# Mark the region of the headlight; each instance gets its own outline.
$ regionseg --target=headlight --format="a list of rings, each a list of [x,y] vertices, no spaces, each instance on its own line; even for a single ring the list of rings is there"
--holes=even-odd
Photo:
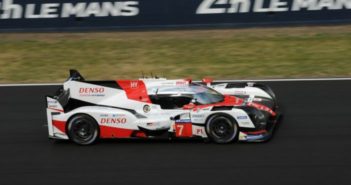
[[[251,120],[256,126],[256,127],[260,128],[264,128],[267,124],[267,116],[266,112],[264,112],[255,108],[251,107],[247,107],[243,110],[245,110],[249,116]]]

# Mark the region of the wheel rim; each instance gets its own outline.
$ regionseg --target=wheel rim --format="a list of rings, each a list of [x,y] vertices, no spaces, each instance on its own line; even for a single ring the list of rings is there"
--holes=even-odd
[[[76,120],[72,125],[72,134],[74,139],[79,142],[85,142],[91,140],[94,136],[94,128],[90,122],[86,120]]]
[[[229,118],[222,116],[218,117],[217,117],[212,120],[211,121],[209,127],[211,134],[214,140],[218,142],[223,142],[223,143],[232,141],[236,136],[237,130],[236,124],[233,123]]]

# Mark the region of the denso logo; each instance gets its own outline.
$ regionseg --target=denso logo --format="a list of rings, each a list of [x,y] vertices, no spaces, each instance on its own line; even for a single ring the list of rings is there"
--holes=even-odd
[[[104,92],[104,88],[80,88],[79,91],[79,93],[88,93],[86,94],[93,93],[103,93]]]
[[[82,96],[105,96],[104,91],[105,93],[105,89],[102,87],[96,87],[94,88],[79,88],[79,95]]]
[[[127,119],[125,118],[101,118],[100,123],[103,124],[114,124],[112,123],[119,124],[123,124],[127,122]]]

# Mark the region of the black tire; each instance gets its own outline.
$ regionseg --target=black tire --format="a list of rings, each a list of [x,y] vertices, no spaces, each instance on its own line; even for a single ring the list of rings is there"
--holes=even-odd
[[[82,114],[72,117],[69,121],[67,127],[67,132],[70,139],[72,141],[77,144],[82,145],[88,145],[92,144],[98,139],[99,133],[99,128],[97,123],[94,118],[90,117],[90,116]]]
[[[230,143],[237,139],[238,133],[238,127],[236,122],[231,116],[224,114],[218,114],[211,116],[208,120],[206,126],[206,131],[208,135],[209,138],[213,141],[220,144]]]

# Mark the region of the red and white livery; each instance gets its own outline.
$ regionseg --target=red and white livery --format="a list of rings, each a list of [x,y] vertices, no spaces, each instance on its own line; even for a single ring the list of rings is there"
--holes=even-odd
[[[279,116],[277,102],[274,94],[270,88],[264,85],[252,83],[227,83],[213,82],[207,77],[203,82],[195,83],[188,79],[170,80],[162,78],[144,78],[136,80],[86,81],[76,70],[71,70],[69,79],[63,85],[54,96],[47,96],[47,116],[49,137],[55,139],[68,139],[78,144],[85,145],[91,144],[100,138],[200,138],[213,141],[217,143],[229,143],[235,141],[259,142],[269,140]]]

